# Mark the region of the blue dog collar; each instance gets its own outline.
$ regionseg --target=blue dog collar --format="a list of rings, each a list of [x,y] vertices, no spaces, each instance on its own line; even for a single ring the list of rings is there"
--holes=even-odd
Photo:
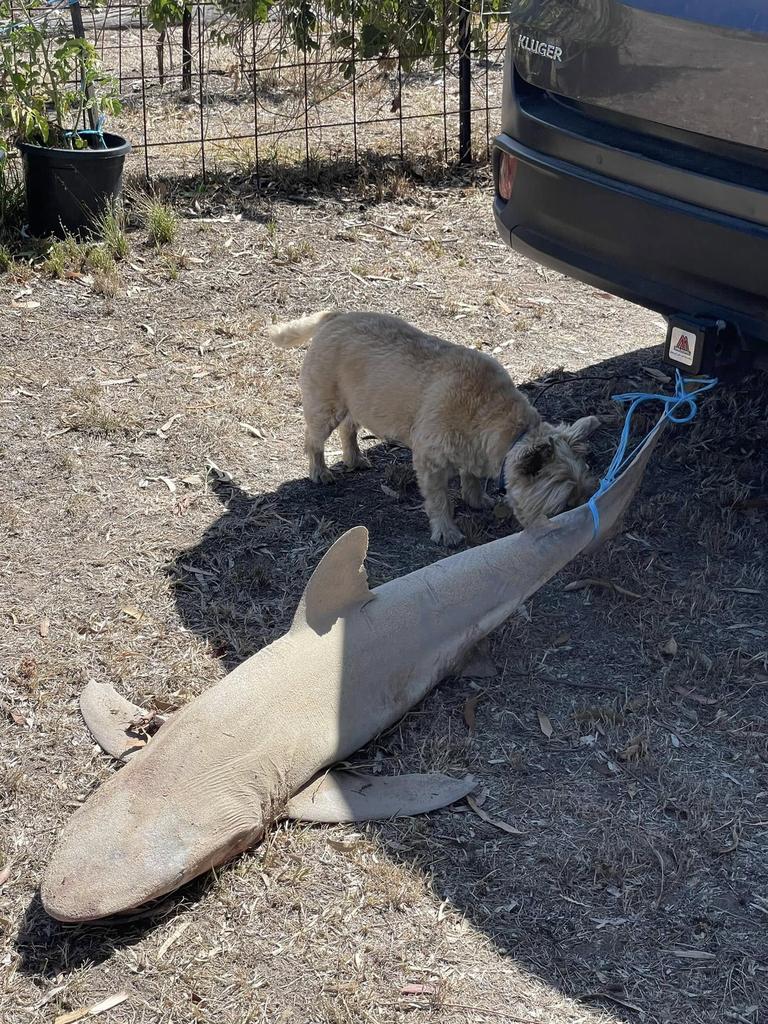
[[[497,483],[498,492],[502,495],[506,495],[506,477],[505,472],[506,458],[512,450],[528,433],[530,429],[526,428],[519,434],[510,446],[504,456],[501,467]]]

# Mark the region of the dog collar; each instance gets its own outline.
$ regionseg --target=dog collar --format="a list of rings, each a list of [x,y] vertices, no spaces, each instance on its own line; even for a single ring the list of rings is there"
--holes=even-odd
[[[502,495],[506,495],[506,477],[505,472],[506,458],[512,450],[529,432],[528,428],[526,428],[517,436],[506,452],[502,461],[502,464],[497,483],[498,493]]]

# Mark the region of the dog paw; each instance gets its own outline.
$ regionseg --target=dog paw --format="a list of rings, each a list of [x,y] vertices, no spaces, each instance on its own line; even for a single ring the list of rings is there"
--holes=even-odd
[[[486,510],[494,508],[496,504],[496,499],[484,492],[479,495],[471,495],[463,496],[464,503],[474,510]]]
[[[444,524],[433,528],[431,537],[434,542],[442,544],[449,547],[453,547],[461,544],[464,540],[464,536],[460,529],[453,524]]]
[[[326,485],[335,483],[335,479],[332,472],[327,468],[323,468],[312,474],[310,478],[313,483],[318,483]]]
[[[357,470],[367,470],[372,468],[372,464],[368,458],[362,455],[360,455],[346,465],[347,471],[351,472]]]

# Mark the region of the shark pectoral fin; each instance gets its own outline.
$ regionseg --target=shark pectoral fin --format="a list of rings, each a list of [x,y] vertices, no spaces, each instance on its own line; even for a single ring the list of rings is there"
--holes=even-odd
[[[318,776],[290,799],[286,812],[288,817],[296,820],[331,823],[359,821],[409,816],[432,811],[445,807],[467,796],[478,785],[471,775],[459,780],[440,773],[420,774],[408,774],[391,777],[384,777],[337,771]]]
[[[490,654],[490,645],[487,639],[483,639],[471,650],[458,673],[460,677],[490,678],[498,675],[498,668]]]
[[[314,571],[305,589],[293,620],[291,633],[307,627],[319,634],[327,633],[339,617],[347,610],[371,600],[373,596],[369,588],[364,564],[368,543],[368,533],[365,527],[360,526],[347,531],[330,547]]]
[[[80,695],[80,711],[87,727],[100,747],[115,758],[126,761],[146,745],[151,738],[139,723],[150,720],[162,725],[163,719],[149,714],[143,709],[125,699],[110,685],[91,680]]]

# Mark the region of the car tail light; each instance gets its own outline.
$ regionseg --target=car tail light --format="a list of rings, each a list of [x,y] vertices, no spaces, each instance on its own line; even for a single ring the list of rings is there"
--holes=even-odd
[[[502,153],[499,170],[498,189],[500,195],[506,202],[511,198],[516,176],[518,164],[517,158],[506,153]]]

